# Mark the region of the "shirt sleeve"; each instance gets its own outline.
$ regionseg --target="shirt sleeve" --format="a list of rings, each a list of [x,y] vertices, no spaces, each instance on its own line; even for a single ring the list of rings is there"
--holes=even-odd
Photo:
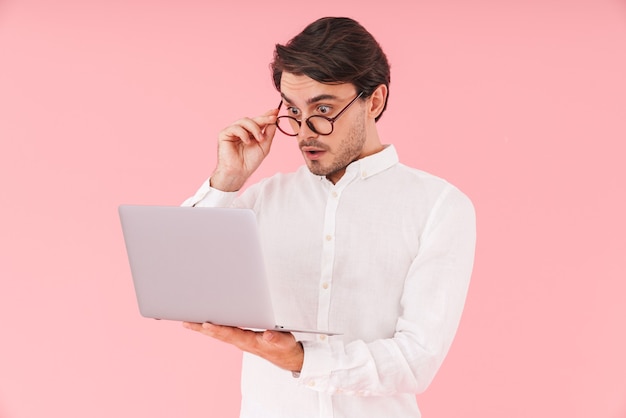
[[[185,200],[180,206],[209,207],[228,207],[232,205],[236,198],[238,193],[236,192],[226,192],[210,187],[210,177],[201,186],[194,195]]]
[[[302,341],[305,353],[303,366],[298,382],[302,385],[321,392],[349,394],[361,396],[389,395],[396,393],[420,393],[427,388],[445,358],[456,332],[464,305],[473,266],[476,234],[475,229],[475,213],[471,201],[457,189],[450,186],[438,199],[420,236],[420,248],[408,271],[401,300],[401,314],[397,321],[393,337],[369,342],[358,340],[346,343],[330,336],[328,343],[316,341]]]

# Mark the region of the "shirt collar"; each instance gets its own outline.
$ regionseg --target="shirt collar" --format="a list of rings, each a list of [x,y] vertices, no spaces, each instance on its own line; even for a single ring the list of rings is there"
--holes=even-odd
[[[382,150],[376,153],[360,159],[353,162],[348,165],[344,174],[338,183],[343,183],[352,181],[355,178],[365,179],[380,173],[391,167],[399,162],[399,158],[396,150],[393,145],[384,145]],[[325,176],[317,176],[321,181],[330,183]],[[310,175],[315,175],[309,172]]]
[[[382,172],[399,162],[398,156],[394,146],[392,145],[385,145],[381,151],[353,162],[347,166],[345,175],[359,177],[363,179],[373,176]]]

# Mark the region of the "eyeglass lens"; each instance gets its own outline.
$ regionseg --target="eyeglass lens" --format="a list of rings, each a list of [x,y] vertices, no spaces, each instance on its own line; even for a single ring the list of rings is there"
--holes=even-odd
[[[333,130],[333,125],[329,120],[323,117],[314,115],[304,121],[311,130],[318,134],[325,135],[330,134]],[[281,131],[290,136],[296,136],[300,130],[301,122],[292,117],[284,116],[277,119],[277,125]]]

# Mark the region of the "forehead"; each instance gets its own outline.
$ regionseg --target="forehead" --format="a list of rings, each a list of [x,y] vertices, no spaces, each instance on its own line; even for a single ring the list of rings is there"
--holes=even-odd
[[[323,97],[325,101],[340,100],[344,100],[356,94],[356,89],[351,83],[333,84],[327,84],[319,82],[305,75],[296,75],[292,73],[284,72],[281,77],[281,94],[284,99],[295,105],[305,105],[317,101],[316,98]]]

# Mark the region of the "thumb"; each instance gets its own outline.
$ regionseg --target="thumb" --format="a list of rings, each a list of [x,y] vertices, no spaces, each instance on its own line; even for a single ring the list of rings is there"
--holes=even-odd
[[[266,330],[263,334],[263,341],[276,345],[277,343],[277,337],[276,333],[272,331]]]
[[[273,139],[276,132],[277,126],[274,118],[274,123],[268,124],[264,129],[263,133],[266,140],[270,140],[271,141]]]
[[[263,341],[274,346],[279,347],[288,347],[292,341],[296,341],[292,333],[276,331],[269,330],[265,330],[262,336]]]

